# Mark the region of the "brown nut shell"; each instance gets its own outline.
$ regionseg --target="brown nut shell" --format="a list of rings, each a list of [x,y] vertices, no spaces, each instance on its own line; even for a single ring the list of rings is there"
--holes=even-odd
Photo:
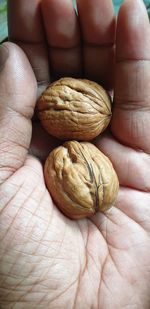
[[[71,141],[63,144],[52,151],[47,158],[44,169],[45,179],[47,187],[52,197],[61,211],[67,216],[73,219],[78,219],[91,216],[98,211],[104,211],[111,207],[116,199],[119,187],[118,177],[110,161],[97,147],[90,143],[84,142]]]
[[[64,77],[49,85],[38,101],[37,105],[39,118],[43,127],[52,135],[60,139],[65,140],[70,140],[74,139],[87,141],[93,139],[106,129],[109,123],[111,118],[111,103],[110,98],[105,90],[98,84],[92,81],[84,79],[77,79],[68,77]]]

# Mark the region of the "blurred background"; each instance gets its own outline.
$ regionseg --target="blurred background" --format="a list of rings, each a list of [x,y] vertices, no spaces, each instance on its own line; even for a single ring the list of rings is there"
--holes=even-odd
[[[0,42],[1,42],[7,39],[7,0],[0,0]],[[113,0],[113,2],[116,15],[117,14],[120,6],[123,1],[124,0]],[[146,6],[148,11],[149,16],[150,18],[150,0],[144,0]],[[73,0],[74,6],[76,1],[77,0]],[[12,0],[14,1],[16,0]],[[105,1],[107,0],[103,0]]]

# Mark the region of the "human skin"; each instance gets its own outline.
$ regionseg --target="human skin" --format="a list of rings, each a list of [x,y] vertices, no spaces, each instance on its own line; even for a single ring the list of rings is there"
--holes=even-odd
[[[79,17],[74,14],[71,0],[30,0],[30,7],[28,0],[9,0],[9,25],[10,39],[20,45],[26,54],[14,43],[4,43],[5,49],[0,52],[1,63],[4,55],[9,54],[7,61],[0,66],[0,308],[5,309],[44,309],[66,308],[73,309],[118,309],[123,308],[150,309],[150,158],[150,29],[148,17],[142,0],[125,0],[121,7],[116,27],[116,40],[115,36],[115,20],[111,0],[77,0]],[[52,79],[65,75],[84,76],[103,83],[106,88],[114,87],[113,115],[109,131],[95,140],[95,144],[108,156],[113,163],[120,181],[120,188],[116,204],[106,213],[98,213],[90,219],[74,221],[67,218],[58,210],[46,188],[43,175],[43,163],[48,153],[59,142],[43,132],[35,117],[31,123],[35,108],[36,98]],[[114,42],[116,46],[115,59],[114,56]],[[115,76],[112,74],[115,62]],[[40,1],[42,10],[40,15]]]

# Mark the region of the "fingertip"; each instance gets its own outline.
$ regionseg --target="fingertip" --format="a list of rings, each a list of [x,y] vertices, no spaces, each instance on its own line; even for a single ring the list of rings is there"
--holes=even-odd
[[[43,42],[44,37],[42,24],[41,15],[41,0],[30,0],[30,3],[29,1],[19,0],[11,1],[13,0],[8,0],[7,2],[8,20],[8,34],[10,39],[16,42],[23,43],[27,42],[34,43]]]
[[[124,1],[119,11],[117,25],[117,34],[116,38],[117,44],[117,59],[118,61],[126,59],[130,60],[135,59],[149,59],[150,53],[149,54],[150,46],[150,33],[149,20],[146,8],[143,0],[124,0]]]
[[[78,28],[77,20],[75,12],[73,5],[72,0],[67,0],[63,1],[59,0],[44,0],[41,2],[42,14],[48,43],[50,47],[58,48],[72,48],[79,44],[80,39],[79,26]]]
[[[9,51],[7,47],[6,48],[5,44],[1,44],[3,45],[0,45],[0,73],[2,71],[9,56]]]
[[[143,0],[124,0],[121,6],[120,5],[120,9],[119,12],[118,17],[122,11],[125,14],[129,15],[129,11],[132,13],[130,14],[137,13],[137,15],[135,16],[132,15],[131,23],[133,21],[133,17],[135,18],[139,17],[139,13],[140,15],[144,13],[147,17],[147,21],[149,21],[147,12],[145,4]]]
[[[9,57],[8,62],[7,60],[6,70],[10,72],[9,75],[7,71],[7,81],[10,80],[11,80],[12,84],[15,83],[16,87],[19,83],[23,83],[27,85],[26,86],[30,84],[32,87],[36,87],[37,84],[36,79],[31,66],[27,57],[23,50],[16,44],[11,42],[7,42],[3,44],[8,51]],[[11,78],[11,77],[15,76],[15,79]]]
[[[7,60],[3,66],[0,76],[0,93],[3,93],[4,98],[3,99],[7,98],[6,102],[8,106],[22,114],[24,114],[24,110],[28,111],[29,109],[29,114],[33,113],[33,107],[35,103],[37,92],[37,83],[32,69],[28,59],[23,51],[19,46],[14,43],[7,42],[2,45],[8,52],[9,57],[7,57]],[[22,101],[22,104],[19,103]]]
[[[80,23],[82,30],[83,37],[85,42],[89,44],[102,45],[109,45],[114,43],[115,35],[116,20],[114,12],[113,4],[111,0],[104,1],[102,0],[96,0],[92,1],[88,0],[77,0],[77,5],[80,22]]]

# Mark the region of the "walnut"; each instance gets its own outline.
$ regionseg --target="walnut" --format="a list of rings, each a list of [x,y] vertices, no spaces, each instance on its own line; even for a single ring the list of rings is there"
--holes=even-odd
[[[44,169],[45,180],[49,192],[59,208],[64,214],[73,219],[77,219],[90,216],[99,210],[104,211],[113,205],[116,199],[119,187],[118,179],[115,171],[110,161],[97,147],[90,143],[86,142],[69,141],[64,143],[63,145],[56,148],[50,153],[46,161]]]
[[[39,117],[41,121],[43,127],[52,135],[60,139],[65,140],[70,140],[74,139],[87,141],[92,139],[99,135],[108,125],[110,121],[111,117],[111,103],[110,98],[105,90],[98,84],[92,81],[84,79],[78,79],[67,77],[65,77],[49,85],[48,87],[39,99],[37,105]]]

